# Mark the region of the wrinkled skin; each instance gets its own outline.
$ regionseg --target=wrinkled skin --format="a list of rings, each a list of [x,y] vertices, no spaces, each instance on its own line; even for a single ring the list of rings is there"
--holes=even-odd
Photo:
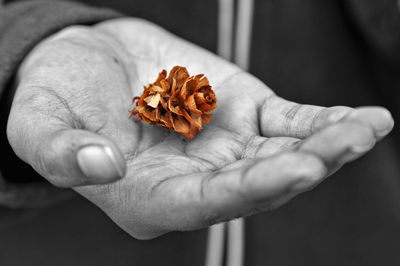
[[[121,19],[104,22],[93,27],[73,26],[41,42],[25,61],[18,74],[18,85],[8,124],[8,138],[17,155],[32,166],[49,181],[58,186],[71,187],[105,211],[116,223],[134,237],[141,239],[150,239],[173,230],[193,230],[238,217],[276,208],[296,195],[312,188],[345,163],[356,159],[372,148],[376,141],[388,134],[394,125],[389,111],[378,107],[367,107],[356,109],[345,107],[324,108],[310,105],[301,105],[279,98],[262,82],[232,64],[145,21],[133,19]],[[178,134],[143,122],[137,123],[128,118],[132,98],[141,94],[145,85],[152,83],[163,68],[169,70],[176,65],[186,66],[192,75],[203,73],[208,77],[218,99],[218,107],[211,122],[193,140],[188,141]],[[75,153],[78,147],[89,142],[99,142],[112,147],[114,152],[123,156],[124,177],[112,183],[100,184],[87,182],[76,168]]]

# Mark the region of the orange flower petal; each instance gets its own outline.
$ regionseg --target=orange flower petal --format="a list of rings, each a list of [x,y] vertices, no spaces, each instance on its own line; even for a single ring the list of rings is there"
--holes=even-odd
[[[191,113],[201,114],[203,112],[200,110],[198,110],[194,97],[193,93],[192,95],[191,95],[185,100],[184,105]]]
[[[184,84],[181,90],[180,95],[182,99],[186,99],[187,95],[191,95],[195,92],[197,85],[197,81],[194,79],[188,79]]]
[[[143,105],[137,105],[136,107],[136,111],[139,113],[143,113],[145,111],[146,107]]]
[[[204,112],[208,112],[216,108],[216,101],[217,103],[216,97],[214,92],[212,91],[211,86],[207,85],[200,88],[199,87],[199,91],[195,96],[196,103],[198,106],[198,108]],[[204,108],[202,110],[199,106],[203,104],[207,104],[211,107]],[[197,98],[196,96],[197,94]]]
[[[164,125],[164,127],[171,128],[172,128],[172,123],[171,121],[168,113],[164,113],[166,114],[161,115],[160,120]]]
[[[156,108],[158,105],[159,104],[161,95],[157,93],[158,94],[148,96],[145,100],[147,102],[148,106],[153,107],[151,108]]]
[[[161,109],[162,107],[161,106],[157,106],[157,108],[155,110],[155,116],[158,122],[160,120],[161,116]]]
[[[189,132],[187,133],[181,133],[186,139],[190,140],[194,138],[197,134],[199,131],[200,130],[195,127],[191,127]]]
[[[156,109],[150,110],[152,109],[146,108],[145,107],[145,111],[141,114],[147,118],[152,121],[157,121],[158,119],[156,117]]]
[[[173,84],[170,82],[172,82],[172,78],[174,77],[176,72],[177,72],[180,67],[181,66],[174,66],[170,71],[168,76],[166,80],[169,84]]]
[[[198,88],[200,88],[204,86],[208,86],[209,84],[209,79],[208,81],[207,77],[204,77],[198,81]]]
[[[207,85],[199,87],[198,91],[204,93],[205,95],[209,94],[215,96],[215,95],[211,87],[212,86]]]
[[[167,80],[172,86],[172,79],[173,77],[176,81],[176,86],[179,88],[181,88],[186,80],[190,76],[186,68],[184,67],[179,66],[175,66],[170,72],[169,76],[168,76]]]
[[[213,116],[213,114],[205,113],[203,115],[202,113],[201,119],[202,117],[202,122],[206,124],[208,124],[211,120]]]
[[[176,79],[177,85],[175,85],[179,88],[181,88],[186,80],[189,78],[189,75],[186,69],[187,68],[181,68],[176,72],[174,78]]]
[[[173,77],[173,79],[171,87],[171,94],[175,94],[176,85],[176,81]]]
[[[170,88],[170,86],[168,82],[164,79],[160,81],[161,87],[163,88],[163,92],[168,92],[168,91]]]
[[[202,103],[204,104],[200,104],[198,107],[198,109],[202,111],[203,112],[208,112],[214,109],[213,108],[211,105],[210,105],[206,103]]]
[[[205,74],[199,74],[195,76],[194,75],[194,80],[195,78],[198,82],[204,75]]]
[[[166,112],[168,109],[167,104],[162,96],[160,99],[160,102],[162,106],[165,110]]]
[[[179,105],[179,100],[177,96],[177,93],[175,93],[169,98],[168,103],[168,110],[169,110],[174,113],[181,116],[183,115],[181,107]]]
[[[160,81],[166,78],[167,72],[166,70],[162,70],[164,71],[160,72],[157,78],[157,80],[152,84],[159,85],[160,85]]]
[[[206,99],[204,97],[204,93],[200,92],[198,92],[194,94],[195,104],[198,105],[206,103]]]
[[[192,123],[192,119],[188,112],[184,109],[182,110],[183,116],[190,122],[188,123]]]
[[[140,119],[141,119],[146,122],[150,123],[153,122],[141,114],[139,113],[138,115]]]
[[[194,113],[192,114],[191,115],[192,124],[198,129],[201,130],[202,128],[202,116],[201,114],[197,114]]]
[[[171,112],[167,112],[169,120],[171,124],[172,128],[174,128],[174,116]]]
[[[161,93],[165,92],[166,90],[163,89],[165,88],[156,85],[152,85],[152,87],[151,85],[149,89],[148,89],[150,94]]]
[[[174,131],[184,134],[188,133],[190,129],[190,125],[186,120],[186,119],[180,116],[176,116],[173,120]]]

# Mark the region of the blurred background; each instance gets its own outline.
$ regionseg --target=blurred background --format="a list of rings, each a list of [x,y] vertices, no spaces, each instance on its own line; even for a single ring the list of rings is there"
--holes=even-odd
[[[367,105],[382,105],[390,109],[397,122],[400,113],[400,10],[396,0],[254,0],[249,25],[237,25],[240,20],[239,0],[229,1],[232,8],[231,27],[222,24],[230,20],[221,8],[225,1],[211,0],[87,0],[82,2],[95,6],[104,6],[116,9],[130,16],[140,17],[156,23],[179,36],[236,62],[240,61],[242,65],[272,88],[278,95],[297,102],[327,106],[340,105],[356,106]],[[360,160],[347,166],[311,192],[301,195],[277,211],[256,215],[246,219],[245,250],[245,265],[253,266],[270,265],[327,265],[400,265],[400,206],[399,151],[400,131],[396,126],[394,132],[369,154]],[[154,265],[154,256],[165,261],[164,265],[204,265],[206,230],[187,233],[172,233],[155,240],[142,242],[131,238],[114,225],[100,210],[75,194],[68,200],[44,208],[24,210],[0,208],[0,266],[18,256],[21,265]],[[15,182],[37,182],[41,179],[15,157],[10,156],[0,161],[0,167],[5,176],[12,177],[14,170],[4,166],[13,164],[26,173]],[[12,154],[3,134],[0,145]],[[240,26],[246,33],[238,32]]]

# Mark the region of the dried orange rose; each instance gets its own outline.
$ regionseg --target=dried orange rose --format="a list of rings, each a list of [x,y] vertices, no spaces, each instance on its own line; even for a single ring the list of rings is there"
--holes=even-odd
[[[164,69],[159,75],[155,82],[144,87],[144,91],[140,97],[134,97],[133,102],[137,101],[134,109],[130,111],[130,118],[136,115],[142,120],[151,124],[162,126],[167,129],[171,129],[179,133],[191,141],[202,128],[203,123],[208,124],[212,118],[212,114],[208,113],[216,108],[217,99],[207,78],[202,74],[194,76],[190,76],[186,68],[179,66],[174,66],[167,77],[167,73]]]

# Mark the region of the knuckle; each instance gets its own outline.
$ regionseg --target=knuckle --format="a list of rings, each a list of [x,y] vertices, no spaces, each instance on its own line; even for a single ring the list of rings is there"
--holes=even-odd
[[[41,85],[35,85],[36,81],[32,81],[31,84],[20,88],[22,93],[15,99],[15,103],[18,107],[17,113],[27,113],[34,116],[45,115],[43,116],[49,117],[53,116],[59,113],[63,110],[65,110],[66,100],[59,95],[52,87]]]
[[[342,106],[337,106],[333,107],[330,107],[325,109],[324,112],[326,115],[326,119],[328,122],[329,123],[334,123],[339,121],[351,114],[354,110],[353,108]]]
[[[302,138],[303,138],[309,135],[312,129],[312,123],[313,119],[309,120],[302,119],[302,115],[306,113],[307,113],[307,111],[306,106],[300,104],[294,103],[284,112],[285,126],[285,134],[290,135],[296,136]]]

